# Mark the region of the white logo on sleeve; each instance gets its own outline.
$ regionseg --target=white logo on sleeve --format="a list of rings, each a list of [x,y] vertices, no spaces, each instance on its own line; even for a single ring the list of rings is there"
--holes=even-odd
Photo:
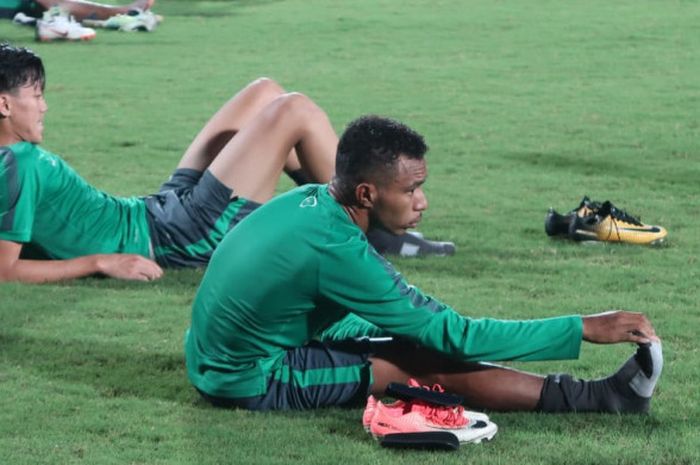
[[[302,208],[308,208],[306,207],[312,208],[317,206],[317,198],[314,196],[308,196],[300,203],[299,207]]]
[[[55,158],[49,156],[43,153],[40,153],[39,158],[39,159],[47,161],[51,166],[55,168],[57,166],[57,162]]]

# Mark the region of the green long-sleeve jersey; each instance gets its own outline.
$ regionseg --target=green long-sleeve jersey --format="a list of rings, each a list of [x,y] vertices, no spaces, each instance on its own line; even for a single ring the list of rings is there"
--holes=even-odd
[[[280,196],[258,209],[228,233],[213,255],[193,304],[191,327],[186,334],[186,360],[189,379],[197,388],[211,395],[236,398],[264,394],[269,373],[279,365],[287,350],[299,347],[316,338],[336,339],[380,334],[399,336],[458,360],[473,361],[566,359],[578,357],[582,335],[582,320],[578,316],[522,321],[468,318],[411,285],[369,245],[364,234],[329,192],[327,185],[307,185]]]

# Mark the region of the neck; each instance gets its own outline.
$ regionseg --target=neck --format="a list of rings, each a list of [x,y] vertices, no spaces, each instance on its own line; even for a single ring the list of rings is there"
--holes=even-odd
[[[329,192],[334,199],[339,203],[353,223],[354,223],[365,233],[368,231],[369,221],[368,209],[359,208],[346,200],[348,199],[343,199],[332,182],[329,185]]]
[[[12,129],[9,125],[6,124],[7,119],[0,116],[0,146],[9,146],[22,141]]]
[[[16,142],[13,137],[12,138],[8,132],[3,130],[3,118],[0,117],[0,146],[8,146],[13,144]]]

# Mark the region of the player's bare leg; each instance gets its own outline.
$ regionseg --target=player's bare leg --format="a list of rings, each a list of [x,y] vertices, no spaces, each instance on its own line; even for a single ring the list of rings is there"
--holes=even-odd
[[[250,83],[229,100],[216,112],[199,132],[184,154],[177,168],[188,168],[202,171],[206,169],[229,141],[233,137],[274,99],[285,93],[284,89],[271,79],[261,78]]]
[[[222,182],[233,189],[235,193],[251,200],[262,203],[272,197],[280,174],[285,166],[291,150],[295,149],[301,166],[313,180],[323,182],[330,179],[334,171],[334,156],[337,144],[337,137],[325,113],[312,101],[306,96],[296,93],[288,93],[277,97],[267,105],[246,124],[220,149],[218,154],[209,166],[210,171]],[[180,167],[192,167],[188,151]]]
[[[207,123],[194,140],[183,156],[177,168],[188,168],[202,171],[210,166],[216,157],[230,157],[224,149],[231,140],[243,128],[260,115],[262,111],[278,97],[285,95],[285,90],[272,79],[262,78],[251,83],[239,92],[222,107]],[[283,169],[298,181],[328,182],[332,175],[334,163],[335,147],[327,152],[307,154],[305,162],[312,172],[307,173],[293,146],[286,155],[276,153],[258,154],[259,169],[249,172],[242,165],[226,163],[230,168],[253,182],[262,186],[261,191],[269,193],[256,198],[265,201],[271,196],[280,174],[279,159],[284,158]],[[328,147],[337,145],[337,138],[324,114],[315,130],[328,141],[323,144]],[[236,193],[253,200],[252,192],[244,186],[234,185]],[[270,132],[264,138],[276,136]]]
[[[469,407],[498,410],[534,410],[538,402],[544,381],[544,377],[489,364],[456,362],[429,351],[423,350],[399,343],[385,346],[372,359],[374,382],[371,393],[377,396],[383,395],[387,385],[392,382],[406,383],[409,378],[414,378],[424,385],[440,384],[448,391],[462,396]]]
[[[146,10],[151,8],[156,0],[137,0],[127,5],[109,5],[80,0],[37,0],[37,3],[48,9],[54,6],[58,6],[64,11],[72,15],[79,21],[87,19],[105,20],[118,14],[125,14],[134,9]]]

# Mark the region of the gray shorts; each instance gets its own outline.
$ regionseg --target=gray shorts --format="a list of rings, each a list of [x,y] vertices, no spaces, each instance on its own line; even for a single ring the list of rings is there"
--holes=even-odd
[[[0,3],[0,18],[12,19],[17,13],[21,12],[31,17],[40,18],[46,9],[35,1],[31,0],[17,0]]]
[[[241,408],[251,410],[303,410],[334,406],[347,407],[356,407],[365,405],[373,380],[369,358],[373,350],[373,344],[368,337],[325,343],[314,340],[305,346],[288,350],[281,365],[269,374],[266,394],[243,398],[225,398],[212,396],[200,391],[201,395],[214,406],[228,408]]]
[[[164,267],[201,267],[207,265],[214,250],[229,230],[261,204],[233,195],[233,191],[221,182],[208,170],[202,172],[191,169],[177,169],[168,181],[162,185],[158,193],[145,198],[153,255],[158,264]]]

